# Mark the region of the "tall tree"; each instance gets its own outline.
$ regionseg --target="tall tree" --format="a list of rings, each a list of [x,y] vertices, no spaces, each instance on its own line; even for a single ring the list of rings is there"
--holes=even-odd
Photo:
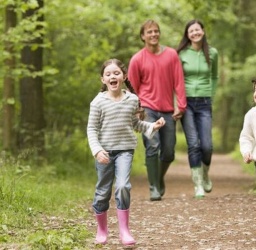
[[[36,8],[28,8],[23,15],[23,19],[27,19],[36,18],[37,23],[34,30],[31,31],[31,41],[27,41],[21,53],[21,61],[29,72],[30,74],[24,77],[20,81],[20,91],[21,111],[20,120],[19,143],[20,148],[32,150],[39,156],[44,154],[44,130],[45,126],[43,100],[43,84],[42,77],[38,73],[42,71],[43,63],[43,26],[41,25],[44,19],[43,14],[39,12],[43,7],[43,0],[38,0]],[[36,37],[32,35],[36,31],[37,36]],[[29,1],[25,0],[23,1],[26,3]]]
[[[12,75],[12,71],[15,67],[15,58],[14,53],[13,42],[6,40],[4,46],[4,50],[8,53],[8,57],[5,61],[5,65],[7,69],[4,79],[3,88],[3,148],[6,150],[13,150],[15,145],[14,124],[14,113],[15,109],[14,104],[15,96],[14,98],[15,89],[14,85],[15,81]],[[7,34],[11,28],[16,27],[17,20],[16,13],[14,9],[14,5],[6,5],[5,12],[5,33]]]

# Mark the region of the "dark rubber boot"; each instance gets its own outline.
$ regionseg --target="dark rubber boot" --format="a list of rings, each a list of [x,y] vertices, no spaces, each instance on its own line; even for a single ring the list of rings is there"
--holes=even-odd
[[[149,157],[146,158],[146,162],[148,178],[149,183],[150,187],[150,200],[152,201],[156,201],[161,200],[161,195],[159,191],[159,170],[158,161],[158,157],[156,154],[155,156]]]
[[[165,183],[164,178],[167,171],[170,165],[170,163],[168,162],[162,162],[161,160],[160,164],[160,168],[159,173],[160,179],[159,183],[160,187],[159,189],[161,197],[162,196],[165,194]]]

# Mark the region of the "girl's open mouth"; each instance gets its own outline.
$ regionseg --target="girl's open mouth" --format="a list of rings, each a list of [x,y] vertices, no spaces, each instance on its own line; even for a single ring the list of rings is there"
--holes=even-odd
[[[113,85],[117,85],[117,81],[113,81],[109,83],[112,85],[113,87]]]

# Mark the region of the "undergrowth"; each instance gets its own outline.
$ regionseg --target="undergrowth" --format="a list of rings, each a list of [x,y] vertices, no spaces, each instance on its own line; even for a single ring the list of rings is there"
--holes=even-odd
[[[0,245],[5,247],[5,249],[86,249],[86,241],[93,236],[86,228],[85,220],[88,214],[88,202],[91,198],[93,193],[95,178],[94,176],[86,177],[86,173],[82,174],[74,174],[69,176],[57,174],[58,167],[51,165],[44,166],[26,165],[19,158],[15,158],[6,155],[2,152],[0,164]]]

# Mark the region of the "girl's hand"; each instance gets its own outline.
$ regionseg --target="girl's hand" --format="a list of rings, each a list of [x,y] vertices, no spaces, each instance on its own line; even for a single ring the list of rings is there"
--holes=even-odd
[[[252,157],[251,153],[247,153],[243,155],[243,159],[245,163],[249,163],[252,162]]]
[[[101,151],[100,151],[97,153],[95,158],[96,158],[99,163],[104,164],[108,164],[109,162],[109,156],[107,151],[103,150]]]
[[[165,120],[162,116],[161,118],[157,120],[154,124],[154,125],[153,129],[156,130],[157,130],[164,126],[165,124]]]

